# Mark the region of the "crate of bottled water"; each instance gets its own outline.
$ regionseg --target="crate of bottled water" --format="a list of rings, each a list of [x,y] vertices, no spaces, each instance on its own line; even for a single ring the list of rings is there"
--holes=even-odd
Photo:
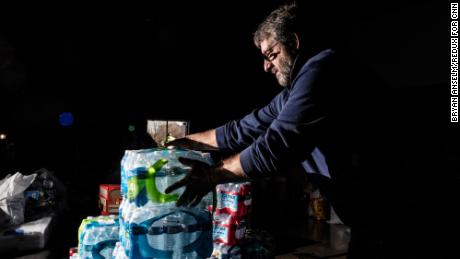
[[[173,205],[167,204],[163,205],[151,206],[136,209],[122,224],[120,235],[121,243],[124,249],[126,256],[130,258],[208,258],[212,252],[212,234],[211,215],[208,211],[197,208],[188,208],[182,207],[178,208]]]
[[[139,207],[149,203],[158,204],[170,202],[175,202],[183,192],[184,188],[180,188],[169,194],[165,194],[164,190],[173,183],[184,178],[187,173],[191,168],[184,165],[177,159],[180,157],[196,160],[212,165],[213,161],[209,153],[205,153],[189,150],[173,148],[152,148],[154,149],[130,150],[126,150],[121,162],[121,192],[123,199],[127,199],[132,203]]]
[[[229,245],[234,245],[240,243],[241,240],[243,240],[247,224],[245,219],[238,219],[234,216],[229,214],[223,213],[215,213],[213,220],[213,243],[221,243]]]
[[[167,187],[180,180],[189,172],[190,168],[179,162],[178,157],[183,157],[201,161],[213,165],[209,154],[189,150],[157,148],[155,149],[133,150],[126,151],[121,163],[121,190],[123,199],[119,209],[120,223],[120,230],[119,234],[120,244],[115,254],[116,258],[208,258],[212,252],[212,221],[210,212],[205,209],[212,203],[212,193],[208,194],[196,208],[175,207],[175,203],[184,189],[183,187],[167,195],[164,191]]]
[[[217,203],[216,212],[226,214],[232,215],[237,219],[243,219],[247,217],[250,213],[251,206],[252,202],[251,190],[251,186],[250,182],[238,182],[232,183],[220,184],[216,186],[217,198]]]
[[[118,217],[112,215],[108,216],[88,217],[83,220],[79,228],[78,236],[79,238],[78,253],[80,259],[99,258],[101,259],[106,258],[112,258],[113,249],[119,238],[119,222]]]

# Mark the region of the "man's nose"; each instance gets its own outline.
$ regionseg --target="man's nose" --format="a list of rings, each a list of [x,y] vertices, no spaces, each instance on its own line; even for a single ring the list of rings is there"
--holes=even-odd
[[[270,61],[264,60],[264,70],[265,72],[269,72],[271,70],[272,64]]]

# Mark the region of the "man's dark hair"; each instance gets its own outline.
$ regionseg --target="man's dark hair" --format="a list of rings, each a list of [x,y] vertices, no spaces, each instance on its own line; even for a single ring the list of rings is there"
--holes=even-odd
[[[341,16],[340,7],[336,6],[332,6],[328,3],[308,2],[292,2],[294,3],[285,4],[271,12],[259,26],[253,36],[253,41],[257,48],[260,48],[260,43],[264,40],[270,37],[286,46],[289,51],[293,51],[295,42],[294,32],[296,33],[302,43],[301,48],[305,47],[311,50],[319,50],[328,47],[335,47],[339,44],[343,37],[342,33],[345,33],[344,23],[340,18]]]
[[[295,39],[293,33],[298,32],[298,6],[294,3],[286,4],[281,6],[269,14],[263,22],[259,25],[257,30],[254,34],[253,40],[255,45],[260,49],[260,43],[264,40],[270,37],[279,42],[283,44],[289,48],[295,43]]]

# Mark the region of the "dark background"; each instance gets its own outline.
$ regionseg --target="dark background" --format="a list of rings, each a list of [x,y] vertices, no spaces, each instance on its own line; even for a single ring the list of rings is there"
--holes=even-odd
[[[0,5],[0,130],[9,137],[2,142],[0,175],[19,171],[26,174],[43,167],[53,171],[67,186],[71,218],[67,231],[68,236],[62,251],[76,244],[77,225],[83,216],[97,213],[97,188],[100,183],[116,181],[122,153],[139,139],[145,129],[145,119],[189,119],[192,132],[215,127],[231,119],[236,119],[267,102],[280,90],[272,76],[264,73],[262,58],[252,42],[252,34],[261,20],[283,1],[238,1],[217,0],[176,2],[159,4],[154,1],[129,2],[69,1],[2,1]],[[334,37],[338,46],[352,53],[351,66],[368,78],[369,87],[384,86],[386,92],[383,110],[388,111],[382,120],[386,126],[383,131],[370,133],[370,139],[391,139],[394,152],[388,154],[389,161],[396,157],[402,161],[404,174],[396,177],[403,187],[401,197],[414,206],[414,216],[441,210],[447,218],[453,191],[459,182],[458,124],[450,124],[449,51],[450,5],[425,1],[414,3],[345,3],[337,4],[300,1],[315,25]],[[75,119],[74,124],[65,128],[58,123],[61,112],[71,112]],[[128,131],[129,124],[136,127],[135,133]],[[370,110],[376,107],[363,107]]]

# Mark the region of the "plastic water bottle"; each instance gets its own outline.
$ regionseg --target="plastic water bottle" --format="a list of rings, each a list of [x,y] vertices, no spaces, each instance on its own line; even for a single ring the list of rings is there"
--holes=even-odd
[[[201,233],[201,231],[193,231],[195,232],[190,232],[184,233],[183,247],[192,243],[193,242],[195,242],[200,235]],[[190,226],[198,223],[195,218],[190,215],[186,214],[184,214],[183,220],[183,224],[186,226]],[[184,257],[182,258],[192,258],[197,253],[193,252],[192,253],[188,253],[183,255]],[[198,209],[193,209],[196,210]]]
[[[153,235],[149,235],[148,237],[149,245],[153,248],[160,250],[169,251],[173,251],[174,249],[174,245],[175,241],[173,236],[172,238],[172,234],[162,233],[163,234]],[[176,224],[173,223],[173,219],[172,215],[167,217],[159,220],[155,222],[151,225],[151,227],[161,229],[168,229],[168,228],[172,229]]]
[[[183,248],[185,240],[185,234],[183,231],[181,222],[184,222],[184,214],[177,212],[167,217],[163,221],[168,233],[162,235],[166,235],[166,250],[174,251],[173,256],[174,259],[179,258],[182,253]]]

